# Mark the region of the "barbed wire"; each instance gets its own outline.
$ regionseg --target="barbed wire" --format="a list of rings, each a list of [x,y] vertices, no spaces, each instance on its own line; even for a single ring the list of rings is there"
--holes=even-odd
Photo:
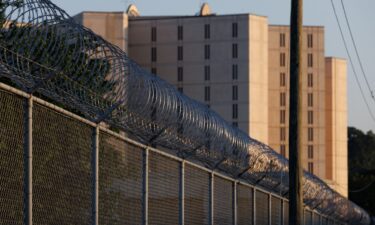
[[[17,87],[31,94],[37,93],[53,101],[71,108],[96,123],[104,122],[127,133],[132,137],[143,143],[173,150],[183,158],[198,160],[212,170],[217,169],[233,176],[264,187],[273,192],[288,194],[288,161],[269,147],[251,138],[244,132],[232,126],[205,105],[193,100],[179,92],[171,85],[137,65],[122,50],[106,41],[88,29],[78,24],[61,9],[48,0],[7,0],[2,14],[0,40],[0,76],[9,78]],[[304,201],[310,207],[326,214],[334,213],[336,219],[356,224],[369,224],[370,218],[365,211],[330,188],[320,179],[312,174],[305,172],[303,182]]]

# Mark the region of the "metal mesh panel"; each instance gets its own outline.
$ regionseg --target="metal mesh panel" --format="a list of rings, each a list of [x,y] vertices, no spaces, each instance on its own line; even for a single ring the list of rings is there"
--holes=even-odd
[[[91,224],[92,200],[91,145],[92,128],[86,125],[64,116],[42,106],[34,104],[33,145],[33,192],[33,219],[34,223],[39,225],[60,224]]]
[[[23,100],[11,94],[1,91],[0,92],[0,220],[2,224],[22,224],[23,218],[23,159]]]
[[[240,184],[240,185],[237,186],[237,205],[238,205],[237,209],[238,225],[249,225],[253,224],[253,189],[249,187]]]
[[[275,198],[277,197],[272,197],[271,202],[271,224],[274,225],[281,225],[282,223],[282,203],[281,199]]]
[[[312,212],[308,211],[309,210],[304,210],[304,224],[307,225],[312,225]]]
[[[102,224],[121,225],[125,224],[130,225],[137,225],[142,223],[142,215],[143,165],[143,149],[136,147],[101,131],[100,136],[99,169],[99,223]]]
[[[185,225],[202,225],[209,224],[210,216],[210,194],[209,190],[210,184],[210,175],[209,173],[192,166],[186,165],[185,168]]]
[[[175,225],[179,223],[179,193],[180,189],[179,184],[180,175],[179,170],[180,166],[178,162],[166,157],[156,153],[150,151],[149,160],[149,225]]]
[[[283,219],[284,223],[282,224],[286,225],[289,224],[289,202],[285,201],[284,200],[283,207],[284,207],[283,212],[284,210],[283,215]]]
[[[269,225],[269,200],[268,195],[262,192],[258,191],[256,193],[256,224],[259,225]]]
[[[320,225],[320,215],[315,213],[313,215],[313,225]]]
[[[233,224],[233,184],[232,182],[216,176],[214,178],[214,224],[217,225],[229,225]]]

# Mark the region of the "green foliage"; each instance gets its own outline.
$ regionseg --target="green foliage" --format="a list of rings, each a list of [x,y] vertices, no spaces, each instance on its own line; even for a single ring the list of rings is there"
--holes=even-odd
[[[110,70],[110,63],[106,58],[96,57],[95,53],[100,45],[89,38],[79,35],[75,37],[71,37],[63,34],[70,31],[66,28],[62,28],[57,25],[41,25],[37,27],[29,25],[19,27],[13,22],[5,32],[4,39],[0,43],[8,49],[8,54],[4,54],[1,59],[12,67],[24,70],[19,72],[33,75],[36,79],[45,80],[51,77],[50,81],[56,85],[60,89],[68,92],[79,98],[83,101],[103,101],[103,97],[114,83],[106,80],[107,75]]]
[[[365,209],[374,216],[375,214],[375,182],[367,188],[362,191],[358,192],[357,191],[362,189],[370,184],[375,180],[375,176],[361,173],[361,171],[368,170],[375,170],[375,135],[371,130],[366,133],[353,127],[348,127],[348,139],[349,161],[349,198],[356,203]]]
[[[74,101],[97,106],[104,109],[109,108],[114,104],[108,98],[116,82],[107,80],[111,67],[110,61],[101,50],[101,44],[97,41],[96,36],[76,29],[73,24],[66,23],[63,21],[48,22],[35,24],[29,23],[24,23],[27,21],[8,21],[5,26],[5,12],[8,7],[18,7],[22,4],[24,0],[15,0],[10,3],[4,3],[4,1],[0,1],[0,40],[1,48],[0,61],[5,64],[10,71],[21,78],[33,79],[37,87],[41,87],[46,86],[48,81],[48,88],[56,92],[61,96],[74,97]],[[42,95],[35,93],[35,95],[76,113],[82,115],[83,113],[78,111],[67,105],[62,105]],[[12,81],[3,77],[0,81],[13,86],[17,86]],[[35,17],[44,15],[34,15]]]

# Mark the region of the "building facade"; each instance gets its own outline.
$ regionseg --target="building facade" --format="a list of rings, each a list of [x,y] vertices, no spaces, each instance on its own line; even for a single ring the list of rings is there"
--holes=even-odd
[[[129,57],[154,74],[175,85],[178,90],[210,107],[228,121],[258,140],[269,145],[281,154],[288,158],[289,77],[289,26],[269,25],[267,17],[248,14],[222,15],[212,14],[208,5],[204,4],[196,16],[141,16],[134,5],[130,6],[127,12],[84,12],[74,17],[77,21],[99,34],[128,53]],[[324,27],[308,26],[304,28],[303,67],[303,131],[302,135],[303,143],[302,155],[305,169],[324,179],[343,195],[347,196],[347,150],[346,137],[347,131],[346,78],[346,60],[325,57],[324,48]]]
[[[325,66],[324,43],[324,27],[304,27],[303,32],[302,71],[303,75],[302,82],[302,134],[302,156],[305,169],[321,177],[325,177],[325,167],[326,161],[325,148],[326,143],[325,132],[326,128],[325,117]],[[290,72],[289,67],[290,63],[289,48],[290,43],[289,36],[290,31],[288,26],[281,26],[271,25],[269,28],[269,86],[269,145],[281,154],[288,157],[288,153],[289,145],[288,141],[289,119],[289,82]]]

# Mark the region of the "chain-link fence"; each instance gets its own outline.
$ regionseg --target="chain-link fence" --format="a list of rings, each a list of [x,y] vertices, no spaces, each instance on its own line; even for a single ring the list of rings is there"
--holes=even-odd
[[[232,178],[219,172],[210,170],[197,163],[185,160],[163,151],[139,143],[119,133],[109,130],[103,125],[98,125],[44,101],[5,85],[0,84],[0,220],[2,224],[36,224],[40,225],[61,224],[115,224],[184,225],[238,225],[263,225],[288,224],[288,200],[251,184],[243,180]],[[305,225],[330,224],[343,224],[316,211],[305,208]]]
[[[10,83],[26,93],[40,96],[55,104],[63,106],[78,115],[61,111],[23,93],[19,102],[12,98],[9,107],[15,107],[14,124],[21,122],[12,132],[0,131],[7,137],[2,140],[10,153],[20,153],[16,156],[5,154],[13,168],[4,165],[4,174],[11,172],[13,181],[7,180],[0,188],[14,191],[13,195],[7,195],[9,206],[1,210],[9,210],[13,213],[17,201],[22,201],[18,192],[22,190],[25,215],[17,214],[13,216],[48,224],[52,221],[64,224],[77,220],[81,223],[89,218],[96,224],[100,221],[107,223],[119,223],[128,212],[137,223],[174,224],[189,220],[206,221],[209,213],[208,223],[229,223],[249,220],[249,216],[239,217],[237,208],[240,194],[242,205],[249,194],[238,193],[239,184],[226,178],[218,178],[209,171],[218,171],[259,188],[251,197],[254,201],[252,218],[259,223],[276,223],[280,220],[274,212],[281,209],[272,205],[272,198],[265,199],[260,187],[286,197],[289,190],[288,161],[269,147],[251,138],[244,132],[234,127],[206,106],[182,94],[171,85],[146,71],[134,62],[121,50],[86,28],[78,24],[63,10],[48,0],[0,0],[0,80]],[[332,189],[318,177],[305,171],[303,178],[303,195],[305,204],[323,214],[353,224],[369,225],[370,221],[369,214]],[[118,146],[129,144],[130,140],[111,134],[100,125],[100,121],[129,135],[139,148],[151,145],[203,165],[210,175],[208,199],[197,197],[196,189],[204,175],[195,178],[195,182],[185,184],[185,165],[181,159],[171,159],[152,150],[145,159],[144,151],[137,156],[133,155],[134,150],[117,151]],[[132,164],[126,159],[139,166],[138,160],[142,161],[142,176],[138,179],[122,173]],[[122,198],[134,204],[128,207],[121,204],[112,205],[113,201],[122,202]],[[204,207],[199,218],[195,217],[197,204],[201,208],[209,204],[208,211]],[[185,187],[193,199],[185,203]],[[58,190],[52,192],[49,186],[62,184]],[[55,216],[63,214],[70,214],[55,221]],[[120,152],[126,160],[118,161]],[[8,114],[3,123],[10,123]],[[134,185],[125,188],[124,182]],[[132,172],[140,171],[132,165]],[[222,201],[214,201],[219,194]],[[18,103],[26,109],[16,107]],[[109,196],[102,200],[98,196]],[[51,175],[62,176],[55,179]],[[104,184],[101,179],[109,179]],[[85,198],[76,197],[84,194]],[[51,204],[49,199],[56,199]],[[17,118],[18,113],[24,114]],[[134,188],[141,185],[141,189]]]

